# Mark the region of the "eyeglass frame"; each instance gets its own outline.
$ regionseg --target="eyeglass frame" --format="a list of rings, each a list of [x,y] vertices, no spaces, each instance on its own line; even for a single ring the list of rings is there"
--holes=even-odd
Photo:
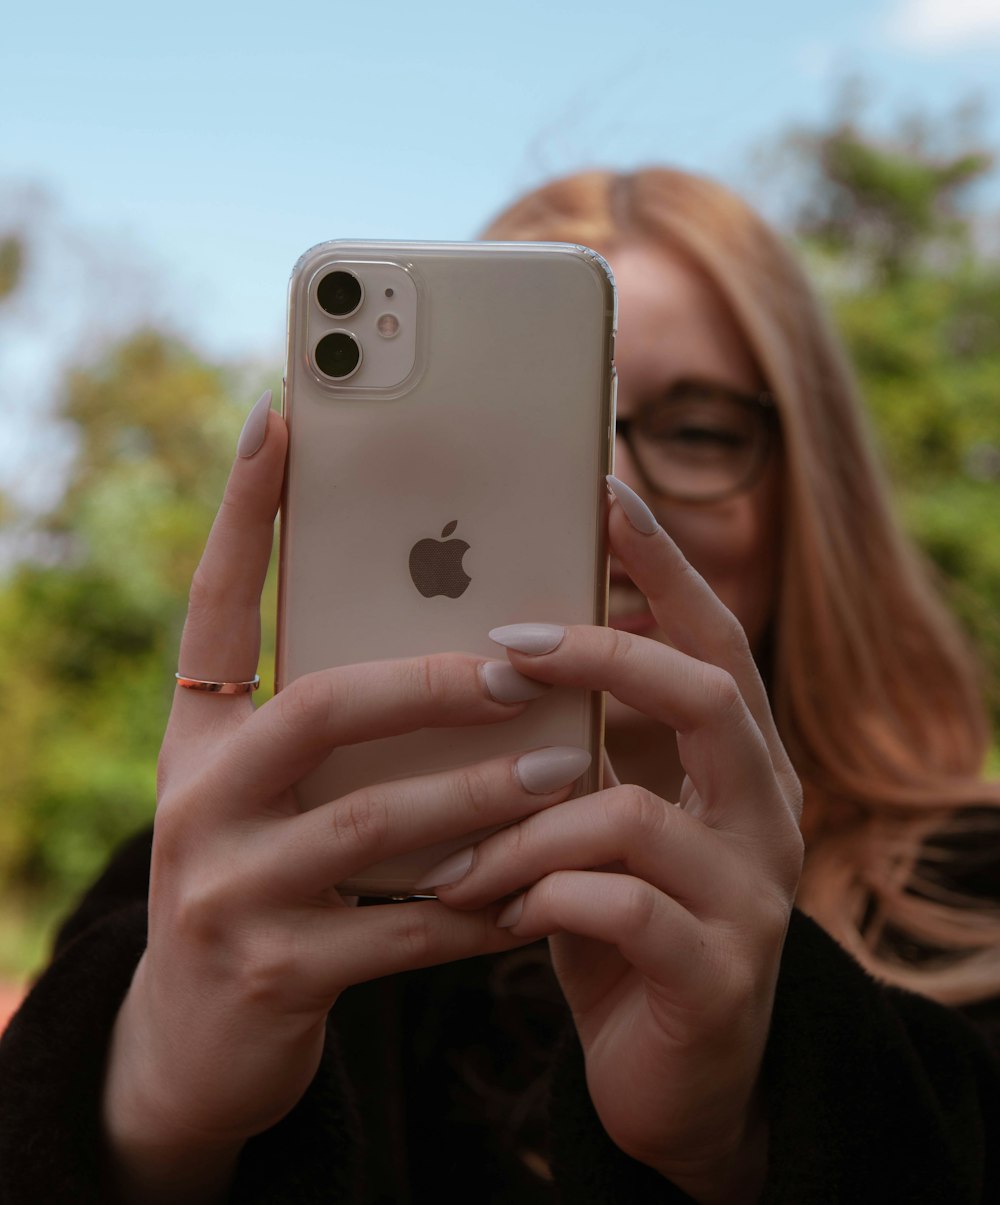
[[[667,394],[668,402],[671,393],[685,386],[709,387],[715,392],[743,405],[754,409],[763,416],[762,430],[763,434],[761,451],[746,477],[736,485],[723,491],[702,497],[693,497],[663,489],[651,480],[632,442],[632,433],[642,421],[643,414],[663,405],[663,401],[646,403],[633,418],[615,418],[615,435],[623,438],[636,468],[646,487],[656,496],[689,505],[711,504],[728,499],[752,488],[758,481],[772,454],[779,429],[776,399],[769,391],[746,393],[718,383],[693,379],[677,382]]]

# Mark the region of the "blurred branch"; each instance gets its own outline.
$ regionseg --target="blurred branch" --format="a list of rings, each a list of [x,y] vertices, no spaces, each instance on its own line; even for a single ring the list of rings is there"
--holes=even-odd
[[[21,280],[23,273],[24,247],[21,239],[13,234],[0,238],[0,301],[4,300],[15,291]]]

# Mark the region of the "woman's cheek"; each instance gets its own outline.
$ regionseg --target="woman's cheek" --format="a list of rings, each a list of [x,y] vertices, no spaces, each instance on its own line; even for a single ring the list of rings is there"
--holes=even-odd
[[[755,495],[747,495],[700,510],[687,510],[659,516],[664,526],[691,564],[705,579],[720,599],[740,621],[753,647],[762,637],[772,612],[776,587],[777,545],[770,513],[764,514]]]

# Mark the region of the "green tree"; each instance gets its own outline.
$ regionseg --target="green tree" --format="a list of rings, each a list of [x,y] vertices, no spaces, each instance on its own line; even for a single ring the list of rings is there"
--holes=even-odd
[[[5,300],[17,290],[23,274],[24,248],[21,238],[13,234],[0,236],[0,315]],[[13,521],[15,510],[10,499],[0,490],[0,530]]]
[[[96,873],[113,844],[152,818],[156,756],[170,702],[178,639],[190,578],[219,498],[246,405],[246,374],[212,365],[181,342],[161,332],[142,329],[112,347],[95,363],[69,372],[60,392],[55,417],[76,430],[77,452],[59,504],[36,525],[45,550],[44,561],[20,563],[0,589],[0,682],[0,725],[5,771],[5,806],[0,812],[0,876],[11,889],[66,900]]]
[[[945,592],[984,653],[984,670],[995,718],[1000,721],[1000,552],[1000,263],[980,250],[972,194],[994,165],[992,153],[982,144],[974,106],[966,105],[936,120],[920,115],[903,120],[892,137],[878,137],[864,124],[862,107],[849,101],[827,129],[795,132],[786,140],[806,185],[793,225],[814,274],[827,295],[858,370],[906,526],[940,569]]]

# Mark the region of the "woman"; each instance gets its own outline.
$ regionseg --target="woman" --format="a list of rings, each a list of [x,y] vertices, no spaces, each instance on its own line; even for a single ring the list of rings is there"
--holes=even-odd
[[[983,826],[999,795],[976,780],[988,735],[966,652],[893,524],[858,415],[849,375],[803,278],[779,240],[728,192],[678,172],[648,171],[627,178],[593,172],[542,188],[494,221],[489,237],[583,241],[609,256],[620,290],[618,471],[608,523],[614,558],[611,630],[524,624],[495,633],[516,673],[498,701],[477,657],[451,656],[339,669],[301,681],[255,713],[245,693],[221,697],[179,688],[163,750],[146,935],[141,875],[149,838],[120,856],[63,931],[59,954],[7,1034],[3,1070],[30,1097],[0,1129],[12,1202],[46,1178],[70,1200],[162,1201],[365,1200],[777,1201],[989,1201],[999,1192],[1000,1076],[980,1032],[949,1005],[974,1005],[988,1022],[1000,982],[997,916],[988,899],[959,900],[978,886],[956,821]],[[296,814],[289,787],[335,745],[431,724],[499,722],[528,708],[537,681],[609,690],[608,751],[619,785],[565,806],[575,772],[539,751]],[[258,654],[260,596],[281,485],[286,433],[266,394],[247,420],[227,492],[194,583],[180,657],[181,672],[236,685],[252,679]],[[461,832],[471,796],[485,822],[509,825],[429,874],[440,901],[354,910],[322,888],[387,855]],[[535,971],[526,943],[548,936],[554,973]],[[35,1151],[30,1174],[10,1162],[29,1134]]]

